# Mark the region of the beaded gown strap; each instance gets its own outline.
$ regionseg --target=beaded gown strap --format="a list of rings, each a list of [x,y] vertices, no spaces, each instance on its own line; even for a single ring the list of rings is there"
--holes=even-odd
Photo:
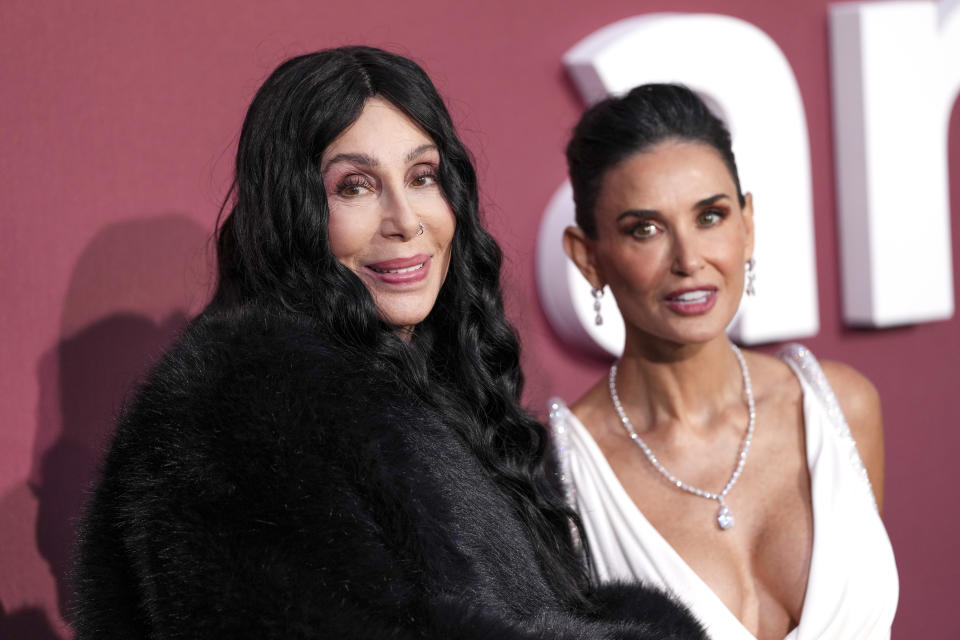
[[[555,472],[563,491],[566,505],[572,509],[576,508],[575,499],[575,489],[570,472],[570,452],[569,417],[570,411],[562,400],[558,398],[551,398],[548,403],[549,409],[549,420],[557,467]],[[580,530],[572,520],[569,525],[575,551],[585,560]]]
[[[575,507],[574,496],[574,490],[569,471],[569,428],[566,414],[569,410],[563,401],[558,398],[550,398],[549,403],[549,419],[553,444],[557,465],[555,473],[563,490],[566,504],[571,507]]]
[[[854,470],[865,484],[875,508],[877,508],[875,498],[866,468],[860,456],[848,424],[831,387],[817,360],[810,350],[798,343],[790,343],[779,351],[778,356],[788,364],[813,392],[827,412],[828,420],[838,439],[839,444]]]

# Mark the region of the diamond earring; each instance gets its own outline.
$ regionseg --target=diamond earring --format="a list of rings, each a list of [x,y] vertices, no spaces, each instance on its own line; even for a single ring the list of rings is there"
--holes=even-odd
[[[598,327],[603,324],[603,320],[601,312],[601,303],[604,293],[604,289],[602,288],[592,288],[591,293],[594,299],[593,308],[596,314],[595,317],[595,323]]]
[[[755,269],[756,261],[752,256],[746,263],[746,284],[745,291],[746,295],[751,297],[756,295],[755,282],[756,276]]]

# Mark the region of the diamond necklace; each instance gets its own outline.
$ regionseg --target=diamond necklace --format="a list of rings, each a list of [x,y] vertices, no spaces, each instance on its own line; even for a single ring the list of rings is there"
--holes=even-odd
[[[755,404],[749,372],[741,352],[737,346],[730,344],[737,359],[742,373],[749,416],[748,426],[740,449],[735,469],[723,489],[718,493],[705,491],[683,482],[666,469],[636,432],[621,404],[616,387],[616,377],[619,361],[612,365],[609,374],[609,392],[619,418],[632,440],[638,445],[655,469],[679,489],[698,496],[717,501],[721,505],[716,516],[718,526],[724,531],[734,526],[734,516],[725,502],[725,498],[737,481],[740,476],[746,460],[753,436],[755,423]]]

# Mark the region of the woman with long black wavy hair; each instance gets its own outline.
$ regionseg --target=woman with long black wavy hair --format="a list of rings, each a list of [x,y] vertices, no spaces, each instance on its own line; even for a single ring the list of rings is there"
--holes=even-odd
[[[475,171],[441,100],[423,70],[407,59],[375,49],[351,46],[293,58],[280,66],[257,92],[241,131],[230,212],[218,229],[218,286],[212,301],[150,373],[121,419],[81,527],[75,581],[77,638],[638,638],[701,638],[699,626],[671,600],[638,586],[591,589],[570,536],[572,514],[553,493],[544,468],[545,430],[518,406],[522,385],[517,340],[504,315],[499,285],[500,249],[480,224]]]

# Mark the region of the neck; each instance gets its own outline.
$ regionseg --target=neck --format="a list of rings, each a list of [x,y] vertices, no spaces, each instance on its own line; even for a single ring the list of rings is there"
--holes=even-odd
[[[629,339],[620,362],[617,378],[617,387],[624,407],[639,432],[659,429],[696,431],[709,429],[717,417],[733,404],[742,405],[744,385],[740,369],[729,340],[724,334],[709,342],[692,345],[681,345],[657,339]]]

